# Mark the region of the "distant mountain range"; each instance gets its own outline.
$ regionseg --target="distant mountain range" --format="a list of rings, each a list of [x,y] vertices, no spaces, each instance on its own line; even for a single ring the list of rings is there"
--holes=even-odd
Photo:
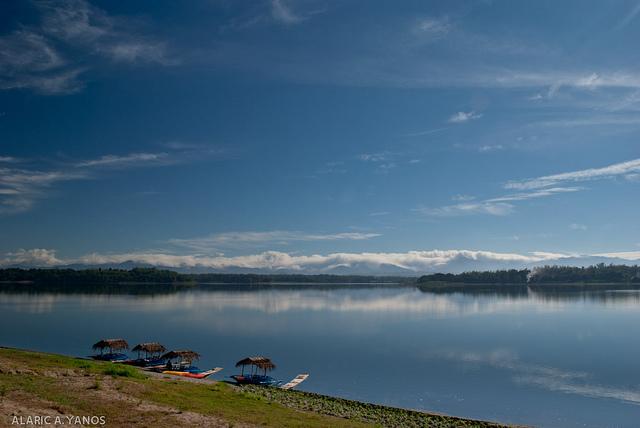
[[[404,266],[388,263],[378,263],[362,261],[346,264],[324,263],[316,263],[311,266],[305,266],[302,270],[283,267],[267,268],[250,268],[238,266],[226,266],[222,268],[215,268],[204,265],[186,266],[165,266],[156,264],[144,263],[131,260],[118,263],[97,263],[87,264],[77,263],[52,266],[39,266],[31,264],[19,263],[2,266],[6,268],[20,268],[45,267],[61,269],[69,268],[77,270],[93,268],[114,269],[153,268],[166,269],[182,273],[224,273],[247,274],[314,274],[385,276],[414,276],[433,273],[458,273],[472,271],[483,271],[503,269],[520,269],[548,265],[579,266],[587,266],[599,264],[634,265],[638,262],[616,257],[590,256],[549,258],[541,261],[526,262],[515,260],[499,260],[467,256],[463,254],[459,254],[443,263],[427,267]]]

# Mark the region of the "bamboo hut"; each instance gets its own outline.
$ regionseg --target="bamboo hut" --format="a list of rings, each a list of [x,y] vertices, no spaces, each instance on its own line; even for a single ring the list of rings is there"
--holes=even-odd
[[[161,344],[157,342],[148,342],[144,343],[140,343],[131,350],[138,353],[138,359],[140,359],[143,352],[144,352],[146,358],[158,358],[162,353],[166,352],[166,348]]]
[[[252,357],[248,357],[237,362],[235,367],[241,367],[241,375],[244,375],[245,366],[251,366],[251,373],[253,376],[255,368],[256,375],[258,370],[262,370],[265,376],[266,376],[267,371],[275,370],[276,366],[269,358],[261,356],[256,356]]]
[[[193,361],[197,360],[201,357],[197,352],[190,350],[174,350],[166,353],[161,356],[161,358],[167,360],[170,366],[172,360],[177,359],[179,367],[191,365]]]
[[[119,351],[128,350],[129,346],[125,339],[103,339],[94,344],[91,348],[95,351],[99,350],[101,356],[107,348],[109,350],[108,354],[114,353],[114,351]]]

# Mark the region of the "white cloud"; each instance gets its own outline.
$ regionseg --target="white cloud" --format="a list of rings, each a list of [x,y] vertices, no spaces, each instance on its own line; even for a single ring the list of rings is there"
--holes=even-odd
[[[579,231],[585,231],[589,228],[586,225],[577,223],[572,223],[569,225],[569,229]]]
[[[624,176],[626,180],[634,182],[640,182],[640,173],[630,173],[632,174],[627,174]]]
[[[458,194],[451,197],[451,200],[456,201],[462,202],[466,202],[471,201],[476,199],[476,197],[471,195]]]
[[[419,20],[415,28],[416,32],[420,33],[424,33],[433,38],[441,37],[447,34],[452,28],[452,26],[448,18],[440,18],[440,19],[428,17]]]
[[[157,63],[165,65],[172,65],[177,63],[177,60],[167,58],[165,44],[158,42],[129,41],[110,44],[99,49],[116,62],[130,62],[128,63],[144,62]]]
[[[177,255],[151,252],[114,254],[101,254],[95,253],[73,259],[62,260],[55,257],[55,252],[51,250],[23,250],[11,254],[0,262],[4,266],[22,262],[35,266],[47,266],[69,264],[82,264],[89,265],[131,262],[171,268],[206,268],[223,271],[242,269],[252,269],[264,271],[282,271],[306,273],[332,272],[336,269],[350,269],[359,273],[363,268],[367,272],[384,272],[388,268],[401,269],[410,272],[457,271],[490,266],[521,266],[532,263],[558,259],[568,255],[542,252],[527,254],[501,253],[486,251],[462,250],[443,250],[411,251],[403,253],[335,253],[324,255],[294,255],[282,252],[269,251],[253,255],[233,256]]]
[[[482,114],[473,111],[465,112],[461,111],[454,114],[449,118],[448,122],[453,123],[461,123],[481,118]]]
[[[86,178],[86,173],[78,171],[45,171],[5,168],[0,168],[0,214],[10,214],[22,212],[29,210],[33,205],[36,199],[43,197],[45,190],[55,184],[61,182]]]
[[[330,234],[315,234],[296,231],[286,231],[278,230],[276,231],[268,231],[258,232],[254,231],[236,232],[226,232],[203,237],[187,239],[170,239],[169,243],[175,245],[205,251],[232,247],[230,248],[244,247],[248,245],[262,245],[278,243],[285,244],[291,241],[313,241],[366,240],[381,236],[377,233],[346,232]]]
[[[595,115],[584,117],[537,122],[536,125],[552,127],[567,127],[569,128],[581,126],[607,126],[605,125],[618,126],[630,125],[634,126],[640,124],[640,116],[636,115],[623,115],[617,114],[613,115]]]
[[[369,162],[383,162],[389,159],[389,153],[383,152],[381,153],[365,153],[358,156],[358,159],[362,161]]]
[[[419,208],[415,210],[426,215],[438,217],[451,217],[478,214],[483,214],[499,216],[504,216],[512,213],[514,209],[514,206],[510,204],[501,202],[494,202],[483,201],[479,202],[466,202],[434,208]]]
[[[622,259],[630,261],[640,261],[640,251],[632,251],[628,252],[614,252],[595,254],[595,256]]]
[[[501,202],[519,201],[551,196],[558,194],[567,193],[571,193],[583,190],[583,188],[579,187],[554,187],[556,188],[551,188],[533,191],[531,192],[525,192],[505,195],[503,196],[489,199],[486,201],[490,203]]]
[[[403,134],[400,136],[405,137],[417,137],[429,135],[441,132],[445,130],[449,129],[449,127],[440,127],[442,128],[438,128],[427,130],[415,132]]]
[[[49,170],[0,167],[0,214],[13,214],[27,211],[32,208],[37,200],[46,197],[46,190],[57,184],[67,181],[84,180],[98,177],[98,170],[109,168],[129,168],[147,166],[163,166],[170,165],[182,160],[183,153],[176,152],[172,154],[166,153],[135,153],[124,155],[108,155],[68,165],[63,170],[62,168]],[[5,163],[16,162],[16,158],[7,158]]]
[[[60,259],[54,250],[40,249],[13,251],[0,260],[0,266],[20,265],[39,267],[50,267],[74,264],[83,265],[111,265],[129,262],[176,269],[196,268],[224,272],[243,270],[253,270],[261,272],[293,272],[306,274],[333,273],[386,274],[393,273],[417,274],[431,272],[460,272],[464,271],[529,267],[544,264],[562,264],[564,259],[574,264],[576,258],[605,257],[614,260],[627,260],[634,263],[640,260],[640,251],[593,254],[557,253],[537,251],[522,254],[472,250],[426,250],[395,253],[383,252],[339,253],[303,255],[274,251],[267,251],[255,254],[234,256],[209,256],[200,254],[180,255],[157,252],[133,252],[113,254],[94,253],[75,258]]]
[[[638,3],[625,16],[615,27],[616,30],[620,30],[627,26],[632,21],[633,21],[640,11],[640,3]]]
[[[167,58],[165,44],[154,40],[137,35],[135,29],[127,24],[124,20],[110,16],[102,10],[83,0],[63,0],[55,3],[41,1],[37,3],[42,13],[42,32],[53,38],[61,40],[74,46],[80,46],[101,54],[115,61],[124,62],[150,62],[168,65],[176,62]]]
[[[168,153],[160,152],[162,153],[133,153],[122,156],[116,155],[105,155],[100,158],[84,161],[75,165],[79,167],[124,167],[139,164],[165,164],[171,162]]]
[[[633,160],[614,164],[600,168],[593,168],[563,173],[516,181],[511,181],[506,184],[504,188],[511,189],[527,190],[538,189],[553,186],[568,182],[577,182],[612,178],[618,176],[624,176],[633,173],[640,172],[640,159]]]
[[[479,147],[478,150],[479,152],[483,153],[495,151],[503,150],[504,146],[499,144],[496,144],[492,145],[484,145]]]
[[[522,180],[510,181],[503,185],[505,189],[523,190],[523,192],[509,194],[476,202],[464,201],[458,204],[434,208],[420,208],[416,210],[424,214],[435,216],[455,216],[473,214],[508,215],[513,212],[514,206],[508,202],[520,201],[582,191],[583,187],[570,187],[562,185],[569,183],[613,178],[620,176],[630,181],[635,181],[640,175],[640,158],[630,161],[614,164],[601,168],[593,168],[557,174]]]
[[[54,267],[65,263],[56,257],[56,250],[38,249],[31,249],[29,250],[21,249],[15,252],[8,253],[4,259],[0,259],[0,266],[6,266],[15,264],[18,265],[23,265],[43,267]]]
[[[308,14],[301,14],[294,12],[286,0],[271,0],[271,13],[273,18],[278,22],[289,25],[293,24],[297,24],[307,19],[310,14],[318,13],[318,11],[315,11]]]
[[[471,196],[459,195],[453,197],[452,199],[461,202],[456,204],[433,208],[420,208],[415,211],[431,216],[440,217],[452,217],[465,215],[484,214],[498,216],[504,216],[513,213],[515,207],[510,202],[521,201],[538,198],[552,196],[559,194],[579,191],[583,189],[579,187],[558,187],[527,192],[508,194],[503,196],[477,201]]]
[[[44,94],[52,94],[73,93],[82,88],[82,83],[77,80],[78,75],[84,70],[76,67],[68,67],[66,62],[61,55],[48,39],[30,30],[24,29],[0,37],[0,89],[9,89],[32,88]]]
[[[151,62],[170,66],[178,61],[167,57],[165,44],[139,35],[139,30],[132,27],[122,19],[109,16],[105,12],[83,0],[62,0],[57,2],[41,1],[34,2],[40,13],[41,25],[22,25],[19,30],[0,37],[0,89],[32,89],[44,94],[50,95],[75,93],[83,89],[84,84],[78,77],[89,69],[87,58],[96,56],[106,58],[119,62]],[[73,53],[64,59],[62,52]]]

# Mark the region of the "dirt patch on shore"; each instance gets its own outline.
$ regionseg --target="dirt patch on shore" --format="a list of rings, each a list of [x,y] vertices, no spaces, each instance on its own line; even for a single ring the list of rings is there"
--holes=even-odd
[[[59,416],[64,423],[69,416],[105,416],[106,425],[90,425],[74,424],[70,426],[143,427],[230,427],[229,423],[218,417],[180,410],[170,406],[161,405],[138,398],[131,394],[151,386],[132,382],[125,379],[66,368],[58,368],[32,369],[23,367],[17,362],[0,356],[0,427],[11,427],[15,417],[24,423],[19,426],[54,426],[55,417]],[[50,424],[29,424],[27,418],[36,416],[50,416]],[[252,426],[234,424],[235,427],[242,426],[247,427]],[[56,391],[64,391],[63,395]]]

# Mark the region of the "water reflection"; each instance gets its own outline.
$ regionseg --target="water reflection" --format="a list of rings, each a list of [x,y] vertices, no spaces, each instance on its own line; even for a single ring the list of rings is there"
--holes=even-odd
[[[202,366],[232,367],[239,358],[253,354],[267,354],[278,364],[277,377],[288,378],[304,371],[312,373],[302,389],[374,402],[518,424],[548,427],[635,427],[639,414],[640,392],[636,375],[640,346],[634,326],[640,324],[640,292],[636,290],[580,292],[534,290],[527,288],[475,292],[432,293],[410,286],[320,286],[314,285],[170,287],[158,286],[96,287],[31,287],[0,285],[0,344],[84,356],[99,337],[123,336],[131,342],[160,341],[168,347],[197,349],[203,356]]]
[[[444,317],[513,312],[528,310],[543,312],[563,310],[569,305],[592,305],[637,310],[640,306],[640,290],[578,292],[558,291],[536,291],[524,288],[518,290],[440,293],[421,292],[412,287],[377,287],[373,293],[371,288],[347,286],[315,287],[268,287],[238,286],[196,287],[134,286],[123,288],[124,293],[116,293],[117,287],[68,288],[63,291],[26,287],[10,288],[0,287],[0,305],[18,312],[42,313],[55,311],[57,305],[64,305],[72,301],[86,309],[107,305],[137,312],[156,312],[178,307],[188,310],[203,308],[214,310],[236,309],[258,311],[270,314],[296,311],[364,312],[384,312],[413,313]],[[132,296],[135,298],[136,305],[130,305]]]

